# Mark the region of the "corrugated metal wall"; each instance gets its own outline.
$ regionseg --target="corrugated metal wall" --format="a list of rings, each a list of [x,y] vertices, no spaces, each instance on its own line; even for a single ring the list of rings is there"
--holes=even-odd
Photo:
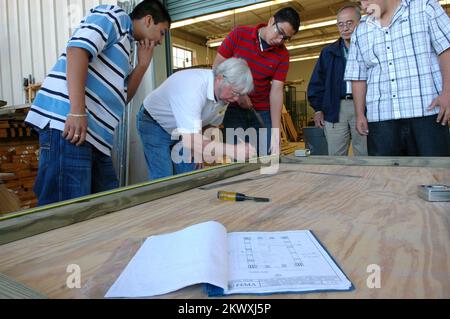
[[[7,100],[9,105],[23,104],[25,100],[23,88],[23,79],[30,74],[34,76],[36,82],[42,82],[46,74],[52,67],[63,50],[70,35],[89,9],[99,4],[117,4],[117,0],[0,0],[0,100]]]
[[[268,0],[211,0],[207,1],[201,0],[166,0],[167,7],[173,21],[178,21],[180,20],[217,12],[254,4],[266,1]]]

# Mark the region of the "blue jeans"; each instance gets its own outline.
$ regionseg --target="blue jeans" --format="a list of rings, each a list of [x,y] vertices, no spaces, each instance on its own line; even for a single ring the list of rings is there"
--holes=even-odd
[[[450,156],[450,138],[448,125],[443,126],[436,122],[437,115],[425,117],[377,122],[369,123],[369,133],[367,141],[369,156],[426,156],[431,157]]]
[[[78,147],[63,138],[61,130],[51,129],[47,127],[39,131],[40,155],[38,173],[34,187],[34,191],[38,198],[38,204],[39,206],[80,197],[99,192],[110,190],[118,187],[118,181],[113,166],[111,157],[105,155],[99,151],[88,142]]]
[[[251,110],[240,108],[242,107],[229,107],[226,112],[223,122],[224,129],[229,128],[243,128],[245,131],[249,128],[255,128],[257,131],[257,136],[258,140],[257,145],[257,151],[259,156],[269,155],[271,136],[271,131],[272,125],[270,111],[256,111],[262,118],[264,123],[267,130],[266,135],[265,146],[265,150],[260,150],[260,132],[259,130],[261,127],[256,117]],[[226,141],[226,132],[223,133],[225,142],[232,144],[237,144],[238,142],[237,137],[234,138],[234,141]],[[248,136],[246,137],[245,142],[249,142]]]
[[[189,163],[185,162],[179,163],[175,163],[172,161],[171,154],[172,149],[180,140],[172,140],[170,135],[146,112],[143,106],[137,116],[137,128],[143,147],[148,170],[149,180],[162,178],[195,170],[195,163]]]

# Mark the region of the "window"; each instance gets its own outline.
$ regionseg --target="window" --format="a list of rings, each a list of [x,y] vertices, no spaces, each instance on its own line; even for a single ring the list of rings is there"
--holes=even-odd
[[[193,53],[191,50],[185,49],[179,47],[173,46],[173,68],[176,69],[183,68],[192,67],[192,63]]]

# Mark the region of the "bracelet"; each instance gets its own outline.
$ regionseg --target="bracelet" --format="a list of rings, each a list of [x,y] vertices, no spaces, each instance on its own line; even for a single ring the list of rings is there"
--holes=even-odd
[[[67,117],[75,117],[77,118],[86,117],[89,115],[85,113],[83,114],[79,114],[69,113],[68,112]]]
[[[315,114],[321,113],[323,111],[316,111]]]

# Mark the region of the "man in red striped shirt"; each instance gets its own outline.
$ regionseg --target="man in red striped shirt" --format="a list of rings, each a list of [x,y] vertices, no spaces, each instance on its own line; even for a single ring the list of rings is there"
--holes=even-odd
[[[300,20],[298,13],[292,8],[287,7],[276,12],[274,16],[269,19],[268,24],[260,24],[255,27],[243,26],[236,28],[230,32],[219,48],[214,64],[216,66],[231,57],[237,57],[246,60],[252,72],[255,90],[247,96],[241,96],[238,102],[229,105],[223,122],[224,128],[242,128],[246,130],[253,127],[257,130],[258,138],[260,129],[264,127],[267,129],[267,135],[261,135],[261,139],[267,138],[263,144],[259,141],[257,145],[266,145],[263,149],[258,148],[258,155],[279,154],[279,132],[283,102],[283,89],[289,67],[289,54],[284,44],[299,30]]]

